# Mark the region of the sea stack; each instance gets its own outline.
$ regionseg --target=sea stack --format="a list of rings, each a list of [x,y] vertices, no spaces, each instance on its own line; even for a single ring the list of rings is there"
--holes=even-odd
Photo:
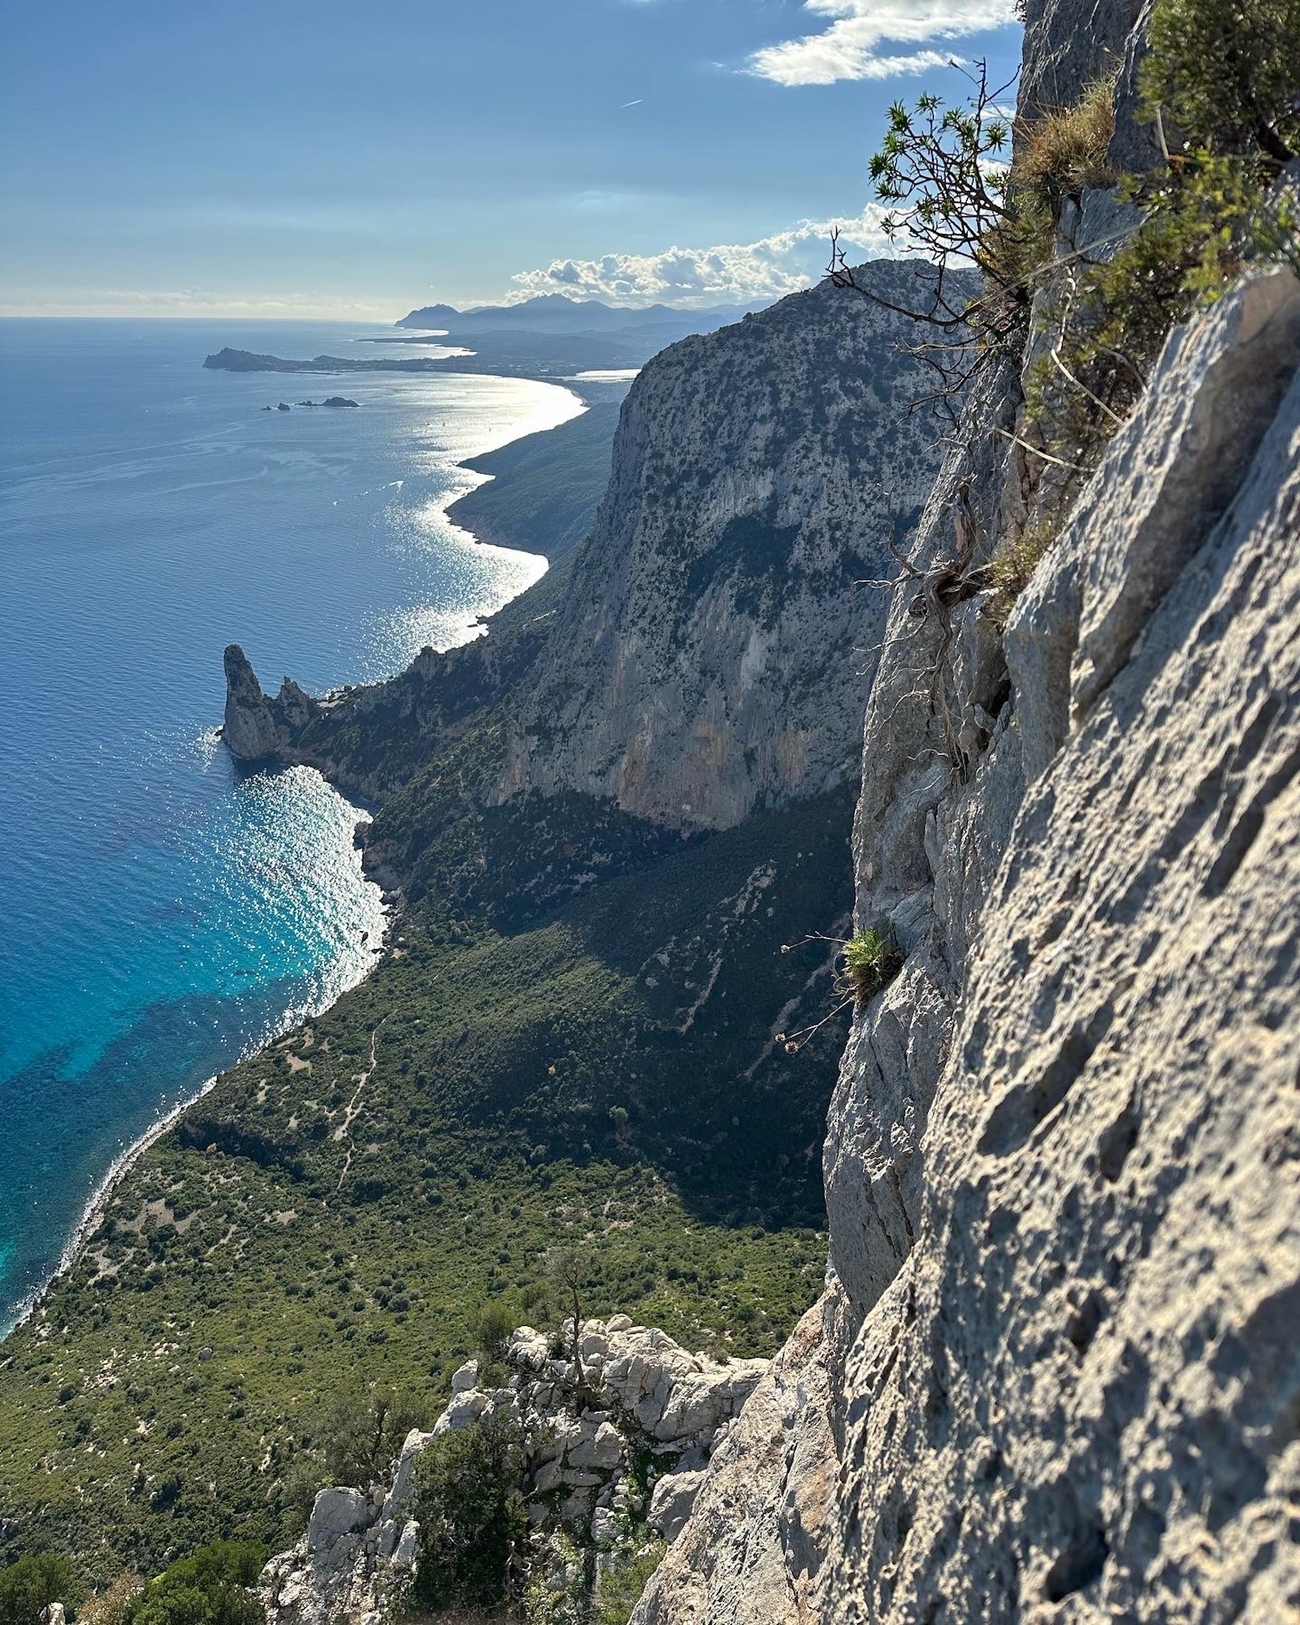
[[[233,644],[225,648],[224,666],[227,685],[223,737],[233,756],[244,761],[264,760],[279,754],[280,738],[269,700],[263,691],[250,663],[239,645]]]

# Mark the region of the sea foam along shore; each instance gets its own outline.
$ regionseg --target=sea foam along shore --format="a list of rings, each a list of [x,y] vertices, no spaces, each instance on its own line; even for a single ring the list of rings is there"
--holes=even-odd
[[[118,1154],[89,1199],[80,1219],[53,1269],[16,1304],[12,1321],[0,1322],[0,1343],[38,1309],[48,1290],[76,1264],[85,1246],[102,1221],[115,1188],[144,1153],[177,1123],[181,1116],[214,1087],[220,1074],[215,1074],[159,1118],[145,1133]],[[362,977],[333,992],[328,1001],[287,1010],[270,1034],[238,1056],[232,1067],[271,1047],[303,1023],[326,1012],[342,993],[360,984],[376,966],[400,908],[385,909],[383,936]],[[479,535],[449,520],[458,530],[471,535],[478,544],[506,551],[522,551]],[[582,391],[571,388],[565,390],[581,404],[576,417],[588,411],[591,402]],[[363,815],[359,829],[370,821],[370,812],[358,806]],[[383,889],[373,877],[366,875],[367,884]],[[452,496],[443,507],[453,506],[459,497]],[[483,476],[478,484],[488,483],[493,476]],[[477,628],[472,635],[482,635]]]
[[[88,1200],[81,1217],[53,1269],[16,1304],[13,1319],[0,1323],[0,1342],[32,1316],[51,1287],[76,1264],[88,1240],[100,1226],[115,1188],[144,1153],[176,1124],[180,1117],[215,1086],[221,1074],[214,1074],[157,1119],[140,1137],[120,1151]],[[326,999],[288,1008],[263,1038],[251,1044],[230,1063],[232,1067],[263,1052],[312,1019],[324,1013],[346,992],[366,980],[377,964],[399,909],[384,907],[382,939],[358,978],[332,990]],[[370,813],[359,807],[358,831],[370,822]],[[364,884],[381,891],[377,882],[363,872]]]

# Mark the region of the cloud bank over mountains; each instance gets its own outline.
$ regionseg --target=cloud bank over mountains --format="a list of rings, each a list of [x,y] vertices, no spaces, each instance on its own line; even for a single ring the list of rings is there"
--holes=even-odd
[[[884,79],[907,73],[923,72],[945,64],[952,53],[933,49],[934,44],[994,30],[1017,20],[1014,0],[804,0],[804,9],[818,19],[829,19],[829,28],[759,50],[749,61],[751,72],[785,86],[832,84],[841,80]]]
[[[840,229],[842,246],[863,260],[895,253],[881,227],[882,209],[869,205],[858,217],[804,222],[749,244],[729,244],[703,248],[673,247],[654,254],[611,253],[592,260],[554,260],[549,266],[515,273],[509,301],[553,293],[626,305],[639,305],[659,302],[688,309],[710,305],[770,301],[812,285],[824,275],[830,257],[829,239],[832,228]]]

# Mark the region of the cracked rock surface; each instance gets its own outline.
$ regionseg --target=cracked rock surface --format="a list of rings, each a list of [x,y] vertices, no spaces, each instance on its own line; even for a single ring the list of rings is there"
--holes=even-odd
[[[711,1466],[691,1517],[634,1618],[642,1625],[758,1620],[1030,1622],[1130,1620],[1176,1625],[1288,1620],[1300,1609],[1300,388],[1295,330],[1300,290],[1288,271],[1258,273],[1170,340],[1141,409],[1117,435],[1006,627],[1001,673],[976,656],[982,598],[964,604],[948,640],[924,626],[885,657],[868,712],[863,796],[855,842],[860,922],[888,921],[908,956],[903,974],[856,1021],[832,1111],[826,1151],[832,1270],[815,1331],[801,1326]],[[988,720],[971,758],[945,756],[924,691],[909,705],[928,638],[956,710],[978,703]],[[939,484],[916,558],[942,556],[952,484]],[[986,491],[997,492],[997,453],[974,442]]]

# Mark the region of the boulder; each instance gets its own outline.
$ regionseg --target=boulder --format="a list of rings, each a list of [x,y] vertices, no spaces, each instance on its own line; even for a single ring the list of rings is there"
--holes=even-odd
[[[617,1466],[622,1458],[623,1440],[617,1428],[609,1421],[602,1421],[590,1435],[584,1434],[583,1438],[567,1452],[568,1460],[572,1466],[609,1470]]]
[[[340,1540],[365,1526],[370,1511],[368,1498],[356,1489],[339,1487],[320,1490],[315,1499],[306,1537],[307,1551],[312,1554],[328,1554]]]
[[[654,1487],[649,1514],[649,1524],[671,1543],[675,1539],[688,1520],[705,1477],[704,1471],[689,1471],[665,1475]]]
[[[451,1381],[452,1395],[460,1395],[475,1389],[477,1385],[479,1368],[477,1360],[470,1360],[461,1366],[454,1374]]]

